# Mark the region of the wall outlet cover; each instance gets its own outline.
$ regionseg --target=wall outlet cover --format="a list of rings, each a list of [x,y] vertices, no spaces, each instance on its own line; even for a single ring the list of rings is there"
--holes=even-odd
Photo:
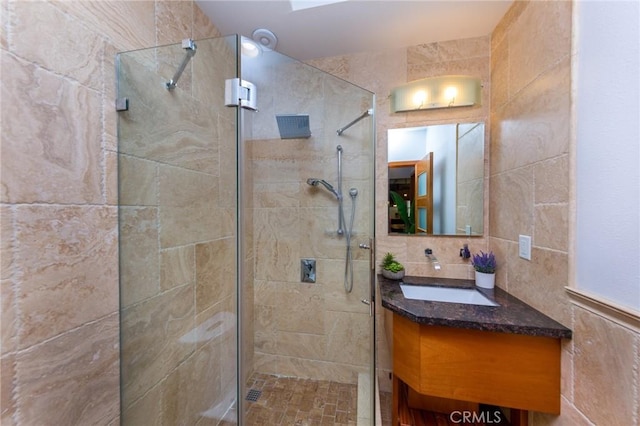
[[[527,260],[531,260],[531,236],[523,235],[519,235],[519,256]]]

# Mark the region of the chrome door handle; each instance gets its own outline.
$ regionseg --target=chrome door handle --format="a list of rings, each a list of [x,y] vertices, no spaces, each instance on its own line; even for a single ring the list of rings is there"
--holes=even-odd
[[[360,249],[369,250],[370,250],[370,266],[372,270],[374,267],[375,259],[372,257],[374,257],[374,253],[369,244],[364,243],[360,243],[359,246]]]
[[[362,303],[369,306],[369,313],[372,318],[373,314],[374,316],[373,307],[370,301],[366,299],[362,299],[361,302]]]

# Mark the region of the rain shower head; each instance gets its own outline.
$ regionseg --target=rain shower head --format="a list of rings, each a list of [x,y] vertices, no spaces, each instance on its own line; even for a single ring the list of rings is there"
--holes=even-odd
[[[311,135],[309,121],[309,114],[278,114],[276,117],[281,139],[286,139],[309,138]]]
[[[332,185],[325,181],[326,180],[315,178],[309,178],[306,183],[312,186],[318,186],[319,183],[323,186],[333,194],[337,199],[341,199],[339,195]]]

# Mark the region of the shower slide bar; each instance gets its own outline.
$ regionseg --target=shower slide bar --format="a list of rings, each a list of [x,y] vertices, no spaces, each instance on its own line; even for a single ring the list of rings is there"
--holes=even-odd
[[[184,70],[192,57],[195,55],[197,47],[195,43],[192,39],[182,39],[182,48],[186,50],[186,54],[182,62],[176,71],[173,77],[170,81],[166,83],[166,87],[169,91],[175,88]]]
[[[337,235],[345,237],[346,249],[345,258],[344,285],[346,293],[351,293],[354,279],[353,272],[353,257],[351,249],[351,241],[355,217],[356,199],[359,191],[355,188],[350,188],[349,195],[351,198],[351,211],[350,220],[348,226],[344,214],[344,198],[342,192],[342,159],[343,149],[341,145],[337,145],[336,149],[338,162],[338,181],[336,189],[329,183],[323,179],[317,178],[308,178],[306,183],[314,187],[321,185],[335,196],[338,202],[338,224]]]
[[[342,184],[342,157],[343,149],[341,145],[336,146],[338,163],[337,161],[337,178],[338,206],[339,211],[338,214],[338,224],[337,235],[344,235],[344,214],[343,207]]]
[[[341,136],[343,132],[361,120],[367,117],[368,116],[373,114],[373,110],[369,109],[362,114],[357,118],[349,123],[345,126],[337,130],[337,136]]]

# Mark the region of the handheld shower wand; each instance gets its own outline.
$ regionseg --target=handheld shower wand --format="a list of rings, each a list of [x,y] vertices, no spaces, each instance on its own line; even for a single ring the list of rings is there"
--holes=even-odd
[[[344,223],[342,208],[343,197],[339,190],[337,190],[330,184],[326,181],[322,179],[316,178],[307,178],[307,184],[316,187],[320,184],[334,195],[338,201],[339,209],[339,220],[337,232],[338,235],[344,235],[343,223]]]
[[[314,178],[308,178],[307,180],[307,184],[317,187],[320,183],[323,186],[333,194],[339,201],[341,198],[339,194],[336,190],[335,190],[333,186],[326,181],[322,179]]]

